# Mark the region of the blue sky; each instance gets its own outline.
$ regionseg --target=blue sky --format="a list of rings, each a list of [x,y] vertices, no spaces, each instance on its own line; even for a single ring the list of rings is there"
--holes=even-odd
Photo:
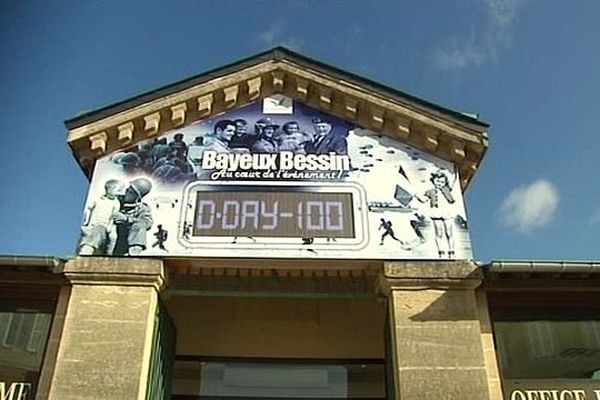
[[[0,254],[46,254],[64,256],[74,252],[88,183],[68,149],[63,121],[85,110],[95,109],[254,54],[279,44],[317,59],[459,111],[476,112],[490,125],[490,148],[466,195],[475,258],[482,261],[502,259],[600,259],[600,186],[598,180],[600,132],[600,1],[475,0],[471,1],[169,1],[8,1],[0,2],[0,166],[0,184],[4,191],[0,205]]]

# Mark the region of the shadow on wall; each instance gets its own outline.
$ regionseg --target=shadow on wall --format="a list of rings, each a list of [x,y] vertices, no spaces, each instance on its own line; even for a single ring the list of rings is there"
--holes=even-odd
[[[398,320],[408,320],[416,322],[441,321],[480,321],[477,304],[476,289],[481,283],[483,278],[483,271],[471,261],[458,261],[456,262],[406,262],[392,263],[386,266],[385,274],[391,286],[395,288],[394,293],[394,312]]]

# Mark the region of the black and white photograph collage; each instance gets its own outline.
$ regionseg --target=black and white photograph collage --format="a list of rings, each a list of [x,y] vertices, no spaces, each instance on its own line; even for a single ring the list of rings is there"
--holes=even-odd
[[[457,172],[451,163],[405,144],[391,137],[365,129],[282,96],[273,96],[240,108],[173,130],[124,150],[105,156],[97,161],[84,210],[80,238],[77,248],[78,255],[137,256],[208,256],[354,258],[379,259],[467,259],[472,257],[467,219]],[[269,238],[251,236],[222,238],[228,245],[202,247],[201,239],[192,246],[187,239],[193,234],[193,205],[183,197],[187,186],[208,181],[213,185],[232,180],[231,176],[218,175],[218,167],[206,169],[205,154],[265,154],[277,154],[345,156],[349,161],[342,174],[310,176],[311,185],[320,182],[333,187],[344,182],[359,186],[366,195],[356,209],[363,213],[365,221],[357,225],[365,239],[360,245],[347,246],[331,237],[309,239],[305,237],[291,238],[288,243],[296,243],[278,249]],[[282,179],[267,180],[266,184],[277,187],[280,181],[295,180],[299,186],[309,180],[287,176]],[[254,183],[267,179],[257,174],[251,178],[236,178]]]

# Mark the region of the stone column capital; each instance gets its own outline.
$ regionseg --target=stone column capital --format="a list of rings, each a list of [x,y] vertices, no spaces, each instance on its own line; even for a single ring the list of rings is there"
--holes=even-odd
[[[167,285],[167,276],[163,261],[159,259],[155,259],[124,257],[78,257],[66,262],[62,272],[71,284],[122,286],[149,286],[153,287],[158,291],[163,290]]]
[[[452,289],[473,290],[482,284],[483,276],[483,272],[479,266],[474,262],[470,260],[459,260],[455,261],[400,261],[384,262],[383,269],[378,278],[378,289],[386,295],[389,295],[390,291],[408,289],[412,290],[421,289],[437,289],[448,290]]]

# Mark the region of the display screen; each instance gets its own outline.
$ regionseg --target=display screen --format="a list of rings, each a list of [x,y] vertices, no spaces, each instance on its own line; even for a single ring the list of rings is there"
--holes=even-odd
[[[296,191],[249,191],[245,190],[217,191],[199,191],[196,195],[196,200],[192,236],[223,236],[324,238],[355,238],[352,193]]]

